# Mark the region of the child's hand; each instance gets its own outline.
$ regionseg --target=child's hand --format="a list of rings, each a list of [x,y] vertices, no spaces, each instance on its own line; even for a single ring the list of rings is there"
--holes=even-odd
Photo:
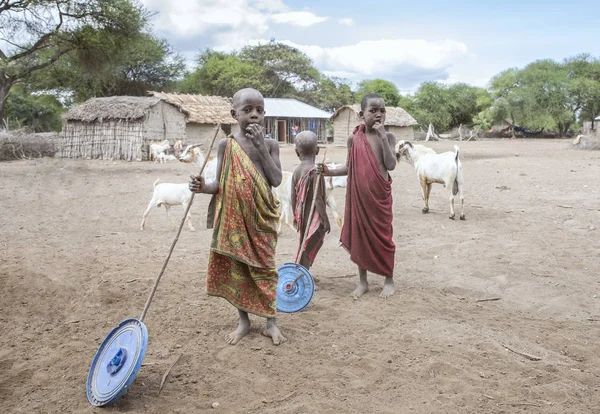
[[[191,180],[189,184],[189,188],[191,192],[197,193],[201,193],[205,186],[205,181],[203,177],[201,176],[196,176],[192,175],[193,176],[190,176]]]
[[[246,132],[245,136],[250,139],[252,143],[255,147],[259,149],[264,147],[264,133],[263,129],[260,125],[256,124],[251,124],[246,128]]]
[[[327,176],[330,171],[327,165],[323,163],[320,163],[316,164],[316,170],[317,174],[320,174],[324,176]]]
[[[383,124],[379,122],[378,122],[373,125],[373,128],[376,132],[378,136],[382,139],[387,139],[387,134],[385,130],[385,128]]]

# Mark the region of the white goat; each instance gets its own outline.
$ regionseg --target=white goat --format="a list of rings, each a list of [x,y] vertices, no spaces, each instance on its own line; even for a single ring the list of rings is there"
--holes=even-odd
[[[154,189],[152,198],[143,215],[143,219],[141,225],[141,230],[144,230],[146,218],[153,207],[157,207],[164,206],[166,210],[168,218],[170,219],[170,207],[180,205],[186,210],[192,198],[192,193],[189,189],[189,184],[159,183],[159,179],[157,179],[154,184]],[[186,221],[191,231],[195,231],[191,221],[191,213],[187,214]]]
[[[326,183],[326,186],[331,190],[332,190],[337,187],[344,188],[348,187],[347,186],[347,175],[345,176],[340,176],[328,177],[325,179]],[[341,167],[344,164],[336,164],[332,162],[331,162],[326,165],[330,168],[333,169]]]
[[[158,155],[163,152],[166,152],[170,147],[170,145],[169,140],[165,140],[162,142],[154,142],[150,143],[149,150],[150,148],[150,161],[158,162]]]
[[[166,163],[170,161],[176,161],[177,159],[174,155],[170,154],[167,155],[163,152],[162,152],[158,154],[157,159],[159,162],[160,163]]]
[[[429,199],[432,183],[439,183],[448,188],[451,211],[450,219],[455,220],[455,215],[454,204],[455,196],[458,195],[461,202],[461,210],[460,219],[465,221],[464,205],[463,186],[462,165],[458,155],[460,155],[459,148],[455,145],[454,152],[450,151],[438,154],[432,149],[425,146],[404,141],[399,141],[396,145],[396,155],[398,162],[403,157],[414,167],[421,186],[425,205],[422,211],[425,214],[429,212]]]
[[[291,203],[292,180],[293,172],[282,171],[282,180],[280,185],[272,189],[273,193],[280,203],[280,218],[277,231],[281,235],[282,224],[285,222],[292,230],[296,231],[292,225],[294,214],[292,210]]]
[[[188,145],[183,152],[179,155],[179,161],[192,164],[199,167],[203,165],[205,158],[206,158],[202,150],[199,145]],[[217,160],[216,156],[208,159],[209,160],[204,170],[203,175],[206,181],[206,183],[210,183],[216,179]]]
[[[182,140],[176,140],[175,144],[173,146],[174,153],[175,157],[179,157],[181,153],[183,148],[183,144]]]
[[[293,172],[283,171],[282,174],[282,181],[280,186],[273,188],[273,192],[279,201],[280,203],[280,218],[278,228],[278,234],[281,234],[282,224],[284,223],[295,231],[291,223],[293,221],[294,215],[291,204],[292,186],[292,181]],[[333,193],[333,187],[326,186],[326,203],[333,215],[339,228],[341,229],[343,224],[342,218],[337,211],[337,205]]]

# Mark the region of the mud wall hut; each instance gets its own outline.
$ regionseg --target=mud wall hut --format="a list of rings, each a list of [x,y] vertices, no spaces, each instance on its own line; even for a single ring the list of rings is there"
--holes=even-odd
[[[281,143],[288,143],[293,144],[296,132],[300,132],[310,130],[316,134],[319,142],[326,142],[327,136],[327,131],[326,127],[331,114],[317,108],[294,99],[274,98],[265,98],[265,132]]]
[[[218,133],[217,140],[226,136],[236,131],[237,125],[237,121],[231,116],[232,102],[231,98],[216,96],[209,96],[194,94],[181,94],[157,92],[150,92],[151,95],[162,100],[167,103],[176,107],[186,115],[185,142],[189,144],[206,144],[209,139],[214,133],[217,125],[221,123],[221,129]]]
[[[186,123],[186,115],[176,107],[167,103],[156,97],[113,96],[113,97],[93,98],[72,109],[63,115],[63,125],[59,143],[59,156],[70,158],[114,159],[132,161],[148,160],[149,142],[169,140],[171,144],[185,135]]]
[[[352,105],[348,105],[338,109],[331,118],[334,130],[334,136],[333,143],[337,145],[343,145],[345,146],[349,135],[353,132],[354,128],[362,122],[359,117],[360,107],[359,103]],[[388,132],[393,132],[396,136],[397,140],[414,140],[414,135],[413,126],[417,124],[416,120],[407,112],[403,109],[399,107],[386,107],[386,120],[384,124]]]

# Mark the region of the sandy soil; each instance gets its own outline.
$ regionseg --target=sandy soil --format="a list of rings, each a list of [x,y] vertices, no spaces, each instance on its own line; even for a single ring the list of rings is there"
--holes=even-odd
[[[225,345],[224,336],[236,326],[236,312],[224,299],[206,297],[204,290],[210,233],[203,220],[209,197],[198,198],[192,209],[197,232],[184,229],[146,319],[150,340],[145,362],[129,392],[105,412],[158,413],[213,412],[212,403],[220,403],[216,411],[259,413],[433,413],[600,413],[600,287],[599,232],[600,221],[600,153],[570,150],[567,141],[501,141],[461,143],[467,201],[467,222],[450,221],[445,191],[439,186],[433,187],[430,215],[422,215],[420,191],[413,169],[401,163],[394,172],[396,267],[397,295],[385,301],[378,298],[383,279],[372,275],[372,291],[357,302],[349,297],[356,284],[355,268],[338,244],[339,229],[332,230],[313,269],[321,286],[306,312],[280,316],[278,323],[290,341],[276,348],[260,333],[264,320],[253,317],[253,330],[238,346]],[[85,397],[85,382],[90,363],[102,339],[125,317],[138,317],[176,232],[162,209],[150,214],[145,232],[139,230],[142,213],[151,196],[153,183],[158,176],[165,182],[186,182],[192,168],[186,165],[43,159],[0,163],[0,398],[3,413],[96,413]],[[292,261],[297,237],[287,228],[278,243],[278,263]],[[291,147],[283,147],[283,167],[291,171],[297,162]],[[328,157],[337,162],[345,161],[345,148],[329,148]],[[161,393],[157,394],[162,375],[181,354]],[[173,208],[173,223],[178,223],[183,210]],[[454,143],[432,144],[437,150],[450,149]],[[336,195],[343,212],[344,189]],[[539,358],[535,362],[511,350]]]

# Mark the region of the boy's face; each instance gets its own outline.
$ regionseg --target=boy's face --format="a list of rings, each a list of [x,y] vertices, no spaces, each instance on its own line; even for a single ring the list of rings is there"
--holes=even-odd
[[[383,124],[385,122],[385,118],[386,112],[384,100],[380,98],[370,98],[367,102],[364,112],[362,113],[365,123],[368,127],[371,127],[377,123]]]
[[[243,93],[236,103],[235,101],[234,108],[231,112],[233,117],[237,120],[241,130],[245,130],[250,124],[257,124],[262,126],[264,122],[265,111],[264,110],[264,98],[257,92],[249,91]]]

